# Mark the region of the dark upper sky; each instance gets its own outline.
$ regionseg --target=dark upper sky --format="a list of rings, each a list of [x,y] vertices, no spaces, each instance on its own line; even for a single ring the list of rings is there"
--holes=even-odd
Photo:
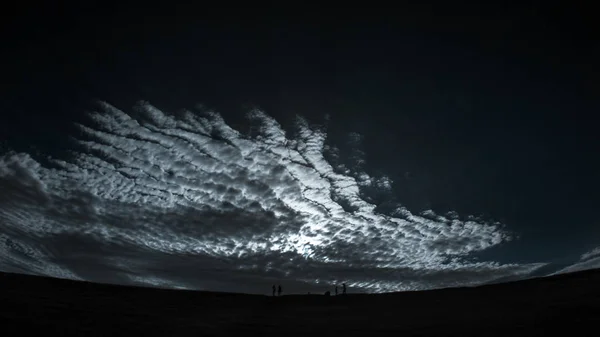
[[[420,5],[379,12],[313,9],[310,16],[289,10],[286,16],[244,13],[222,15],[204,8],[180,7],[176,10],[113,6],[78,8],[50,5],[18,11],[3,29],[6,35],[2,51],[1,144],[6,166],[11,156],[26,153],[46,167],[46,155],[69,161],[74,139],[83,134],[74,123],[85,123],[96,99],[128,112],[141,99],[165,112],[202,105],[221,114],[230,127],[247,133],[246,112],[259,107],[292,135],[298,114],[312,125],[327,125],[327,145],[339,152],[321,151],[329,163],[340,162],[357,178],[362,171],[373,177],[384,177],[393,183],[383,193],[377,183],[361,185],[361,197],[377,207],[375,213],[389,216],[401,205],[416,215],[428,209],[439,215],[456,211],[460,216],[477,215],[483,223],[500,222],[516,239],[469,251],[469,257],[506,264],[554,263],[544,273],[553,272],[571,264],[587,263],[582,255],[600,245],[600,234],[595,212],[600,182],[595,113],[600,108],[597,83],[599,47],[590,9],[548,3],[515,7],[481,5],[466,7]],[[67,266],[77,277],[120,282],[104,267],[93,273]],[[289,277],[289,265],[273,270],[299,282],[314,282],[307,267]],[[434,283],[441,276],[418,273],[427,287],[470,282],[466,275],[447,283]],[[356,279],[356,287],[384,290],[403,287],[381,286]],[[18,262],[6,262],[5,269],[45,273],[44,269],[17,267]],[[5,225],[11,227],[8,214],[22,206],[2,206]],[[355,265],[343,259],[326,271]],[[5,169],[3,184],[20,179]],[[392,274],[414,265],[390,266]],[[259,275],[267,261],[253,262]],[[16,241],[27,230],[12,230]],[[11,185],[18,193],[31,188]],[[51,260],[63,266],[60,253]],[[528,275],[508,272],[501,277]],[[202,287],[216,288],[208,279]],[[86,254],[99,259],[101,251]],[[389,281],[409,276],[389,276]],[[142,276],[153,276],[145,268]],[[456,244],[470,245],[457,239]]]

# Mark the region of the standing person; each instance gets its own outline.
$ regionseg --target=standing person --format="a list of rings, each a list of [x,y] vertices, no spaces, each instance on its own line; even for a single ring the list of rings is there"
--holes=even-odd
[[[344,283],[342,285],[343,289],[343,293],[345,296],[346,292],[346,284]]]
[[[338,287],[336,284],[335,289],[335,294],[337,297],[338,293]]]
[[[276,287],[274,284],[272,287],[272,296],[275,296],[276,291]]]
[[[280,284],[278,287],[278,296],[281,296],[282,290],[282,288]]]

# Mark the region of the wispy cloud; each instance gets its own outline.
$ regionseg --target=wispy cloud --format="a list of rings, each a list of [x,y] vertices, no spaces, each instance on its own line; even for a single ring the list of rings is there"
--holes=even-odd
[[[297,117],[295,137],[289,136],[276,120],[259,110],[250,111],[247,117],[260,126],[251,137],[230,127],[219,114],[212,112],[165,113],[144,101],[128,114],[102,101],[100,111],[91,113],[92,124],[78,126],[83,134],[69,160],[52,158],[44,167],[27,153],[8,153],[0,158],[0,218],[5,245],[0,268],[53,276],[125,283],[147,283],[174,287],[214,289],[232,279],[245,280],[246,291],[259,292],[265,280],[282,279],[310,284],[344,281],[350,286],[369,291],[384,291],[478,284],[513,275],[526,275],[543,264],[504,265],[494,262],[468,262],[467,256],[512,239],[500,224],[485,222],[472,217],[459,218],[455,213],[440,215],[430,211],[423,214],[414,214],[399,204],[394,214],[382,214],[361,195],[361,188],[367,187],[387,191],[393,189],[393,181],[386,176],[372,177],[366,173],[359,153],[354,154],[359,165],[355,168],[340,167],[326,160],[324,152],[339,156],[334,147],[326,146],[326,129],[312,127],[301,117]],[[362,136],[353,132],[349,141],[359,142]]]
[[[553,275],[573,272],[586,270],[591,269],[600,268],[600,247],[597,247],[581,255],[580,260],[552,274]]]

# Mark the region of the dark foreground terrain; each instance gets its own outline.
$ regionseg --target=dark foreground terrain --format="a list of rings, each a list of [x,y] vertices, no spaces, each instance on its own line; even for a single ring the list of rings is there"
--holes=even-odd
[[[328,334],[343,336],[532,336],[561,334],[598,336],[600,317],[600,270],[594,270],[546,278],[472,288],[447,289],[434,291],[328,297],[317,295],[293,295],[274,298],[267,296],[181,291],[115,286],[11,274],[0,274],[0,331],[2,336],[17,336],[33,333],[42,336],[68,335],[73,336],[217,336],[225,335],[260,336],[304,336]]]

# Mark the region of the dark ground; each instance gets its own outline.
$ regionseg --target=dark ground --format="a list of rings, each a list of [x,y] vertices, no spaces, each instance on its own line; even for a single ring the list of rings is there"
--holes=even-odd
[[[600,307],[600,269],[545,278],[472,288],[460,288],[430,291],[330,297],[319,295],[290,295],[275,299],[269,296],[185,291],[118,286],[0,273],[0,329],[2,336],[14,336],[33,332],[37,335],[100,336],[150,336],[219,336],[223,335],[274,336],[302,336],[327,333],[342,336],[538,336],[558,333],[572,335],[597,335]],[[265,285],[265,292],[270,292],[270,285]]]

